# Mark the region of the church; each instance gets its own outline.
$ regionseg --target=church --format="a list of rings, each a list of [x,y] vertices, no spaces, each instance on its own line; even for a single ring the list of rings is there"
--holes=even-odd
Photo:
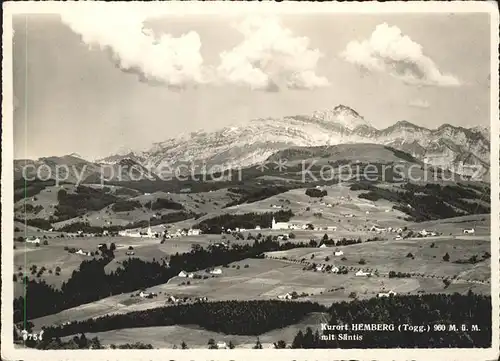
[[[276,222],[274,217],[273,216],[272,223],[272,227],[270,227],[274,230],[278,230],[289,229],[289,225],[288,222]]]

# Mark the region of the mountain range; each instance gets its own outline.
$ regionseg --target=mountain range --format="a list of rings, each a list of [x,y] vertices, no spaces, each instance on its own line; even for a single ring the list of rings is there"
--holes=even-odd
[[[430,129],[405,121],[400,121],[384,129],[377,129],[359,113],[346,105],[338,105],[333,108],[306,115],[286,116],[282,118],[263,118],[251,120],[243,125],[226,127],[212,132],[200,131],[190,133],[155,144],[149,150],[138,152],[122,151],[92,163],[90,174],[98,164],[105,164],[110,167],[137,164],[139,172],[152,171],[150,176],[153,180],[159,172],[170,170],[181,164],[193,164],[198,168],[205,164],[207,168],[216,165],[221,168],[245,167],[261,163],[277,152],[289,148],[358,143],[369,143],[385,145],[403,151],[428,164],[450,170],[456,173],[469,174],[478,170],[487,177],[489,173],[490,163],[490,131],[488,127],[481,126],[466,128],[445,124],[435,129]],[[42,158],[32,163],[49,163],[49,167],[61,162],[78,163],[90,163],[74,155],[62,157]],[[27,160],[16,160],[15,168],[19,169]]]

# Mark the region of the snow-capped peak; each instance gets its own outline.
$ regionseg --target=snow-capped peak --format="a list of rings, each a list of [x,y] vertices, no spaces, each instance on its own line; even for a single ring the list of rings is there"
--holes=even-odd
[[[372,127],[370,123],[365,120],[361,115],[351,108],[347,106],[343,105],[338,105],[332,109],[330,109],[319,111],[315,111],[312,116],[315,119],[321,120],[327,122],[332,122],[350,130],[353,130],[359,126],[363,126]]]

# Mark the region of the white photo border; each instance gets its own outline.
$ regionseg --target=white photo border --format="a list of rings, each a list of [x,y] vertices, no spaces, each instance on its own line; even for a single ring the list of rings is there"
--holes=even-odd
[[[500,348],[499,323],[500,308],[499,243],[500,236],[499,147],[500,130],[499,101],[499,79],[496,75],[499,70],[498,48],[499,40],[499,21],[498,6],[497,2],[481,1],[448,2],[444,1],[384,2],[369,1],[365,2],[228,2],[221,1],[151,2],[111,2],[115,8],[113,16],[120,16],[120,11],[138,8],[158,8],[163,14],[241,14],[254,13],[305,14],[330,12],[341,13],[407,13],[411,12],[426,13],[486,13],[490,15],[491,62],[491,95],[490,99],[491,133],[491,246],[492,348],[482,349],[283,349],[254,350],[250,349],[218,350],[193,349],[127,350],[41,350],[15,348],[13,340],[13,289],[11,277],[14,270],[13,261],[13,132],[12,16],[18,14],[44,14],[56,13],[62,8],[88,6],[88,2],[69,1],[65,2],[53,1],[37,2],[33,1],[17,2],[10,1],[2,3],[3,11],[2,137],[2,159],[1,192],[2,215],[1,232],[3,240],[2,255],[1,358],[8,360],[145,360],[260,360],[264,359],[281,360],[396,360],[428,360],[436,359],[478,361],[497,360]]]

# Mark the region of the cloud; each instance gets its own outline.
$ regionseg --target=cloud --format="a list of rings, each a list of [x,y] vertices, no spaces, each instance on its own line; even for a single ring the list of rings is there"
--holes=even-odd
[[[137,8],[130,11],[123,11],[113,15],[114,11],[110,4],[102,3],[90,3],[92,5],[67,8],[60,14],[62,21],[75,32],[81,35],[82,41],[92,47],[109,50],[112,58],[117,67],[128,72],[136,73],[142,81],[159,82],[173,88],[183,87],[189,84],[200,84],[208,81],[203,67],[203,59],[200,52],[201,48],[201,38],[194,30],[178,37],[174,37],[168,34],[155,34],[152,30],[145,27],[145,21],[153,15]]]
[[[369,39],[361,41],[351,41],[340,55],[345,60],[367,71],[374,72],[386,72],[410,85],[455,86],[460,86],[460,81],[455,76],[441,73],[434,61],[424,54],[422,46],[403,34],[399,28],[384,23],[377,26],[371,35]]]
[[[246,19],[236,26],[237,30],[244,36],[244,40],[232,49],[220,54],[220,64],[216,70],[217,77],[224,82],[246,86],[258,90],[278,90],[283,87],[294,89],[311,89],[330,85],[325,77],[316,75],[317,64],[322,55],[318,49],[310,49],[309,38],[295,36],[291,31],[283,26],[277,18],[252,16]]]
[[[137,74],[139,81],[154,85],[168,86],[172,91],[202,84],[217,85],[243,85],[255,90],[275,92],[284,87],[292,89],[310,89],[329,85],[328,80],[315,72],[318,61],[322,55],[318,49],[309,49],[309,38],[294,36],[290,30],[283,27],[278,20],[265,17],[248,17],[235,27],[244,35],[244,40],[234,48],[220,53],[220,63],[215,66],[206,65],[201,54],[202,41],[198,33],[193,30],[178,37],[163,33],[156,33],[146,25],[147,20],[162,15],[146,11],[140,7],[134,8],[114,14],[112,4],[91,2],[92,3],[80,3],[78,7],[68,7],[60,13],[62,21],[81,37],[82,41],[90,47],[96,47],[109,53],[111,61],[124,72]]]
[[[419,108],[428,108],[430,107],[430,103],[428,101],[419,99],[416,99],[409,102],[409,106]]]

